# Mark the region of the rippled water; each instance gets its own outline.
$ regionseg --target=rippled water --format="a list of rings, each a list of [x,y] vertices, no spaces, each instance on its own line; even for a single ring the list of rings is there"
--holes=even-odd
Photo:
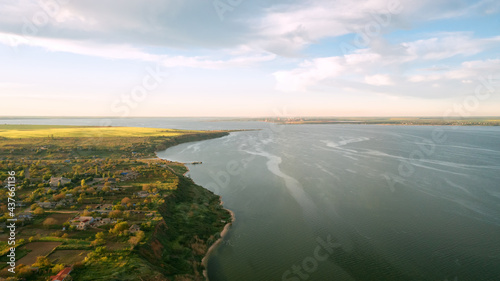
[[[221,195],[225,206],[235,212],[236,220],[222,244],[209,260],[209,280],[471,280],[500,280],[500,128],[488,127],[375,126],[361,125],[296,125],[267,128],[261,131],[238,132],[224,138],[180,145],[159,153],[160,157],[183,162],[203,161],[202,165],[190,166],[190,175],[196,182]]]

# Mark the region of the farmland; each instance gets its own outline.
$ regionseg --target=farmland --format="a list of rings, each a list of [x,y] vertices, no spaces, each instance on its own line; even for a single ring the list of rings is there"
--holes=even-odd
[[[22,247],[29,251],[29,253],[18,261],[19,264],[23,264],[27,265],[35,263],[38,256],[44,256],[50,253],[53,249],[62,244],[61,242],[32,242]]]

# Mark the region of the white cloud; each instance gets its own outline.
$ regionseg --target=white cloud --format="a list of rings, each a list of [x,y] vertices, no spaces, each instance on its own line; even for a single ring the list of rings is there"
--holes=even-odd
[[[500,36],[488,38],[473,38],[472,33],[466,33],[457,32],[453,33],[444,33],[425,39],[407,43],[400,44],[406,49],[408,56],[415,59],[434,60],[439,60],[459,55],[470,56],[481,52],[486,49],[493,47],[498,46],[500,42]]]
[[[389,75],[383,74],[375,74],[377,75],[365,76],[365,82],[368,84],[376,86],[380,86],[393,85],[394,83]]]
[[[19,36],[11,34],[0,33],[0,43],[13,47],[18,47],[24,45],[35,47],[40,47],[52,52],[63,52],[89,56],[99,57],[107,59],[116,59],[137,60],[149,62],[156,62],[168,67],[186,67],[216,69],[235,67],[243,67],[262,62],[273,60],[276,56],[274,54],[258,53],[235,56],[228,59],[221,59],[217,60],[199,56],[190,57],[186,56],[173,56],[153,54],[143,51],[138,48],[123,44],[101,44],[93,42],[89,42],[63,39],[41,38],[29,36]]]

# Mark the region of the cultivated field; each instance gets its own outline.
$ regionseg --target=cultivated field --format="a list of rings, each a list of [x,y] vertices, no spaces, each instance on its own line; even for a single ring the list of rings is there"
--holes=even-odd
[[[35,263],[38,256],[45,256],[56,247],[62,244],[61,242],[31,242],[23,247],[27,249],[32,251],[18,261],[17,264],[31,265],[31,264]]]
[[[53,264],[61,264],[70,265],[79,262],[83,261],[85,257],[90,251],[82,250],[57,250],[48,256],[50,257],[48,257]]]

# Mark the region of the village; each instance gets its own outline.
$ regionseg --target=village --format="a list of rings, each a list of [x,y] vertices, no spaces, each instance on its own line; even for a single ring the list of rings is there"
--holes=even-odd
[[[53,280],[68,280],[74,268],[82,264],[93,251],[100,247],[116,251],[131,250],[145,240],[161,218],[157,211],[158,206],[164,202],[163,197],[177,187],[177,178],[163,160],[98,159],[82,160],[77,159],[70,161],[48,160],[26,161],[17,167],[23,171],[17,175],[21,181],[16,205],[17,231],[17,278],[26,278],[40,275],[49,277]],[[0,207],[3,213],[0,219],[0,229],[5,230],[7,215],[7,207],[3,202]],[[8,248],[1,237],[8,234],[0,232],[1,262]],[[2,262],[0,276],[7,277],[5,262]],[[6,195],[6,188],[1,188],[0,193],[1,203]],[[3,160],[1,165],[13,165],[7,160]]]

